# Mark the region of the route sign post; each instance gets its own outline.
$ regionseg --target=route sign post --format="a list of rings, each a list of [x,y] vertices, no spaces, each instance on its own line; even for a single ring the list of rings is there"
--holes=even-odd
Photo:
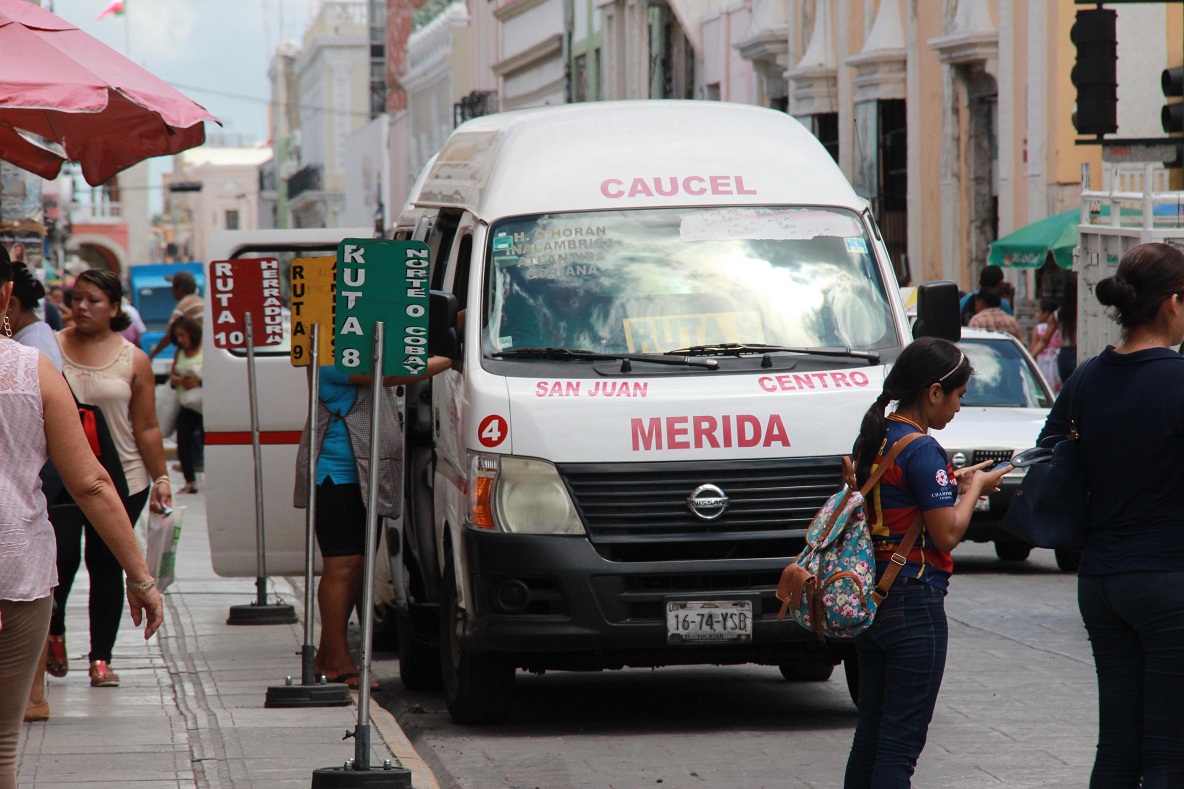
[[[336,256],[324,256],[311,258],[301,258],[293,260],[290,268],[291,360],[293,366],[308,366],[310,358],[309,349],[313,326],[321,326],[318,365],[325,366],[334,364],[334,345],[332,331],[334,326],[336,271]]]
[[[345,374],[372,374],[371,347],[374,324],[381,321],[385,326],[383,376],[417,376],[426,369],[428,356],[429,252],[425,242],[373,239],[345,239],[339,246],[336,281],[335,358],[337,369]]]
[[[291,345],[290,358],[293,366],[309,368],[309,397],[307,439],[309,449],[305,471],[307,475],[306,530],[304,592],[304,631],[301,652],[301,683],[293,684],[291,676],[286,677],[285,684],[268,687],[265,708],[345,706],[353,700],[345,683],[327,683],[314,671],[315,649],[313,645],[314,565],[314,550],[316,511],[316,465],[319,445],[318,424],[320,366],[332,364],[332,334],[326,330],[333,326],[335,256],[293,260],[289,272],[290,287]]]
[[[246,352],[254,469],[257,556],[256,601],[250,604],[231,606],[227,625],[289,624],[297,621],[293,606],[279,602],[268,603],[267,596],[266,551],[265,544],[262,471],[255,357],[254,347],[282,344],[283,340],[283,322],[279,264],[276,258],[246,258],[211,262],[210,267],[210,287],[213,341],[216,348]]]
[[[427,368],[429,252],[425,243],[376,239],[344,239],[338,247],[335,308],[335,367],[345,374],[371,376],[370,453],[368,475],[366,543],[361,608],[361,661],[359,683],[358,721],[354,731],[354,758],[343,768],[325,768],[314,771],[312,788],[371,786],[411,787],[411,771],[401,765],[370,769],[371,742],[369,717],[373,614],[373,581],[377,543],[381,398],[384,376],[417,376]]]

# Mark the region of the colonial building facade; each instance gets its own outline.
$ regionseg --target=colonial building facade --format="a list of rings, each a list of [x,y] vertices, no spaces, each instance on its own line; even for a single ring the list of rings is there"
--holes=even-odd
[[[568,102],[643,98],[717,100],[756,104],[791,113],[818,137],[862,196],[871,202],[902,282],[945,278],[973,288],[993,240],[1026,224],[1077,205],[1081,164],[1090,163],[1103,179],[1130,186],[1140,168],[1103,167],[1099,147],[1075,145],[1072,26],[1077,8],[1073,3],[1028,0],[387,0],[389,209],[384,222],[388,229],[415,178],[455,125],[479,114]],[[1119,5],[1119,136],[1155,136],[1162,96],[1154,95],[1160,70],[1179,63],[1184,40],[1184,9],[1178,4]],[[302,102],[316,97],[302,89]],[[1160,167],[1157,185],[1167,183]]]

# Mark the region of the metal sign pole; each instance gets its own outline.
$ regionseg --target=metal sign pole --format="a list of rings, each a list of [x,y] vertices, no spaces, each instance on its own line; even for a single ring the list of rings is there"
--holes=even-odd
[[[254,472],[257,557],[256,601],[251,605],[232,606],[227,624],[231,625],[248,624],[287,624],[297,622],[293,605],[278,603],[270,606],[267,601],[266,550],[264,526],[263,479],[257,389],[257,384],[252,315],[248,310],[244,315],[244,345],[246,350],[249,400]]]
[[[302,662],[302,684],[310,685],[315,683],[313,664],[315,651],[312,645],[313,631],[313,604],[315,520],[316,516],[316,464],[319,447],[317,428],[320,371],[319,366],[319,324],[312,324],[310,338],[310,379],[308,422],[308,457],[306,466],[307,482],[305,586],[304,607],[305,611],[304,638],[301,652]]]
[[[373,604],[373,583],[377,545],[378,510],[380,475],[379,461],[380,453],[379,439],[381,432],[380,420],[383,391],[384,322],[375,322],[374,331],[370,447],[367,512],[365,569],[362,593],[361,654],[361,667],[359,687],[358,721],[355,736],[355,770],[369,770],[370,742],[369,708],[371,695],[370,688],[372,664]]]
[[[316,463],[320,444],[318,439],[317,420],[319,404],[319,325],[314,323],[310,328],[310,348],[311,352],[308,421],[308,455],[306,467],[307,481],[306,538],[304,613],[304,638],[301,650],[301,685],[293,686],[291,676],[287,677],[285,685],[268,687],[265,708],[280,708],[332,706],[347,706],[351,701],[348,686],[340,683],[327,684],[315,675],[314,667],[315,649],[313,645],[314,555],[316,505]]]
[[[245,343],[247,360],[249,402],[254,473],[256,534],[257,552],[256,605],[263,606],[267,605],[266,582],[266,546],[265,542],[262,464],[258,409],[256,366],[254,348],[252,317],[250,312],[245,312],[244,321],[246,339]]]

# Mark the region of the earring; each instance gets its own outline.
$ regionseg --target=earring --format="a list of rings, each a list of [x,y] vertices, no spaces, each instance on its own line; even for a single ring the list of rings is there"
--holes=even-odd
[[[6,313],[3,320],[3,329],[6,336],[11,337],[12,335],[12,331],[8,315]]]

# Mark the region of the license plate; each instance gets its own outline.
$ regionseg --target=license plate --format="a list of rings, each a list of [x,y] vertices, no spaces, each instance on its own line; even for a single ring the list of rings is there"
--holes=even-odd
[[[986,512],[990,511],[990,501],[988,497],[983,499],[979,499],[975,502],[974,511],[977,512]]]
[[[751,601],[667,601],[668,644],[751,642],[753,621]]]

